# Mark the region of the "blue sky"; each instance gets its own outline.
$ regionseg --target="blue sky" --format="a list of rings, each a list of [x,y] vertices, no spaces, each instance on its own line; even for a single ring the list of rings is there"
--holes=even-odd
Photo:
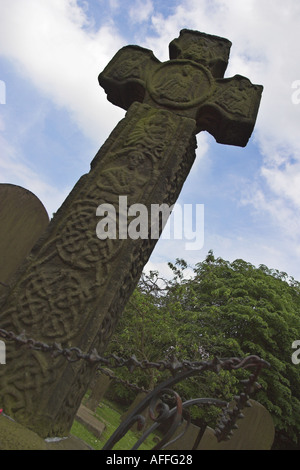
[[[204,259],[209,249],[213,249],[215,254],[230,261],[241,258],[257,266],[261,264],[283,271],[300,281],[300,142],[299,137],[300,105],[293,101],[293,83],[300,79],[300,3],[296,0],[166,0],[89,0],[0,0],[0,78],[6,85],[6,104],[0,104],[0,183],[18,184],[35,193],[44,204],[50,216],[56,211],[81,175],[88,171],[91,160],[125,112],[107,101],[105,93],[98,85],[97,77],[118,49],[128,44],[136,44],[151,49],[160,61],[168,60],[168,45],[184,27],[227,38],[233,42],[226,78],[238,74],[247,76],[251,81],[265,86],[255,130],[246,148],[219,145],[207,132],[198,135],[197,159],[179,198],[180,204],[205,204],[205,236],[203,248],[195,251],[185,249],[185,240],[159,240],[147,267],[168,274],[166,263],[178,257],[186,259],[192,265]]]

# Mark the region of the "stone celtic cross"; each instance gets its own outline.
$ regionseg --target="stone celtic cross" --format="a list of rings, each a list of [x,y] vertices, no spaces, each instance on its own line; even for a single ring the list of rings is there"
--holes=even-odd
[[[196,133],[205,130],[214,136],[218,143],[242,146],[246,145],[253,130],[257,114],[263,87],[259,85],[254,85],[245,77],[237,75],[232,78],[223,79],[227,67],[231,42],[225,39],[189,30],[182,30],[179,38],[172,41],[169,47],[171,61],[162,63],[153,55],[152,51],[136,46],[126,46],[118,52],[99,77],[99,83],[105,89],[108,99],[114,104],[127,110],[133,102],[138,101],[159,109],[167,109],[180,116],[190,118],[196,121]]]
[[[251,84],[248,79],[240,76],[224,79],[231,43],[225,39],[189,30],[182,30],[179,38],[170,43],[170,61],[160,63],[149,50],[131,45],[120,50],[100,75],[99,80],[111,102],[128,110],[124,119],[118,124],[92,161],[90,172],[81,177],[13,279],[10,290],[0,298],[0,328],[16,332],[46,343],[58,342],[64,347],[78,347],[86,353],[96,348],[100,354],[104,352],[121,313],[128,300],[157,241],[151,237],[132,239],[122,236],[100,240],[96,237],[97,207],[101,204],[109,204],[118,207],[119,196],[126,196],[129,204],[140,203],[150,208],[151,204],[175,203],[195,159],[196,133],[206,129],[221,143],[245,146],[253,130],[263,87]],[[77,410],[94,374],[94,367],[85,362],[68,363],[63,357],[52,358],[40,351],[17,348],[13,342],[7,345],[6,366],[0,369],[0,404],[7,414],[44,437],[68,435]]]

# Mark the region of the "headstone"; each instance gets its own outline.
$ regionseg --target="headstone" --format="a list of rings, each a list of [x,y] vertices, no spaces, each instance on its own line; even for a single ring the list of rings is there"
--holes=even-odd
[[[8,286],[17,270],[47,227],[49,223],[49,218],[45,208],[38,198],[30,191],[19,186],[11,184],[0,184],[0,296],[7,293]]]
[[[238,429],[235,430],[230,440],[218,442],[211,428],[207,428],[202,438],[198,447],[198,450],[270,450],[273,444],[275,435],[275,429],[272,417],[265,407],[259,403],[253,400],[249,400],[252,406],[251,408],[245,408],[243,411],[244,418],[237,421]]]
[[[97,375],[92,387],[91,392],[86,402],[85,401],[85,406],[90,410],[95,412],[98,406],[105,394],[108,389],[111,382],[111,378],[108,375],[100,373],[101,374]]]
[[[148,393],[144,392],[140,392],[135,398],[131,405],[129,407],[123,414],[121,417],[121,422],[124,422],[126,419],[139,404],[144,400]],[[153,424],[153,422],[150,417],[148,412],[148,408],[147,408],[140,414],[145,418],[144,429],[143,427],[144,431],[149,425]],[[136,431],[141,429],[139,429],[139,424],[135,423],[132,428],[132,429]]]
[[[176,440],[164,447],[164,450],[170,450],[174,451],[178,450],[182,451],[187,450],[192,450],[196,442],[202,437],[203,431],[201,428],[191,423],[188,426],[185,420],[170,439],[170,441]],[[181,434],[186,427],[186,430],[182,436],[175,440],[175,438]]]
[[[80,423],[89,431],[98,438],[100,438],[102,434],[106,427],[104,423],[103,423],[96,417],[92,411],[82,404],[81,404],[77,412],[76,416],[76,420]]]
[[[161,232],[161,226],[156,237],[151,237],[150,222],[146,237],[128,237],[129,225],[137,232],[137,220],[128,217],[128,208],[145,207],[149,212],[153,205],[166,204],[170,207],[175,203],[195,159],[196,133],[206,129],[221,143],[245,146],[253,130],[263,89],[240,75],[224,79],[231,43],[225,39],[193,31],[183,30],[179,38],[170,44],[170,61],[162,63],[154,57],[152,51],[136,46],[129,46],[120,50],[100,75],[99,80],[111,102],[128,110],[124,119],[119,123],[92,162],[90,172],[81,178],[52,220],[47,230],[24,263],[14,286],[2,307],[0,315],[1,328],[19,333],[25,330],[27,336],[47,343],[58,342],[64,347],[76,346],[86,353],[96,348],[100,354],[104,352],[122,311],[137,283]],[[96,368],[84,361],[69,364],[64,357],[53,358],[39,351],[19,348],[10,342],[7,348],[7,365],[0,370],[0,402],[7,414],[44,437],[67,435]],[[99,239],[96,232],[98,207],[115,209],[117,223],[116,238],[109,236],[114,231],[109,224],[108,238]]]

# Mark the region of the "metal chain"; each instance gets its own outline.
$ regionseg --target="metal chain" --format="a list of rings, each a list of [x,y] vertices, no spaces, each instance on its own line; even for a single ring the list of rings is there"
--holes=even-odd
[[[121,384],[133,391],[141,393],[141,392],[146,394],[151,392],[153,390],[149,389],[146,389],[128,381],[116,376],[113,372],[107,369],[101,368],[103,367],[98,367],[96,371],[107,376],[113,381]]]
[[[34,350],[50,353],[52,357],[63,356],[68,362],[76,362],[83,359],[92,365],[99,364],[97,370],[107,375],[113,380],[124,385],[134,391],[148,393],[151,391],[118,377],[108,369],[116,369],[123,367],[127,367],[131,373],[136,367],[145,370],[152,368],[162,371],[168,370],[173,374],[182,370],[196,370],[205,366],[205,369],[215,370],[217,373],[221,368],[231,370],[256,366],[259,370],[265,366],[269,366],[268,363],[257,356],[250,356],[244,359],[234,357],[227,359],[215,359],[211,361],[179,361],[175,358],[169,361],[163,360],[156,362],[152,362],[145,360],[139,361],[134,354],[126,359],[113,354],[106,357],[101,357],[95,349],[90,353],[83,353],[78,347],[62,348],[60,344],[54,343],[51,345],[30,338],[26,338],[25,332],[18,335],[11,331],[0,329],[0,337],[8,341],[13,341],[19,345]],[[222,428],[227,418],[224,417],[224,422],[219,423]],[[108,367],[105,370],[102,366]]]
[[[257,356],[250,356],[244,359],[235,357],[223,359],[216,358],[210,361],[197,361],[193,362],[188,360],[180,361],[173,357],[170,361],[162,360],[155,362],[145,360],[139,361],[134,354],[126,359],[110,353],[107,357],[100,356],[95,348],[91,353],[83,353],[78,347],[64,348],[58,343],[54,343],[51,345],[30,338],[26,338],[25,331],[18,335],[11,331],[0,329],[0,337],[9,341],[13,341],[21,346],[25,346],[32,350],[50,353],[52,357],[63,356],[68,362],[76,362],[83,359],[92,365],[97,363],[104,365],[109,368],[127,367],[131,373],[135,368],[146,369],[154,368],[160,371],[170,370],[172,372],[176,372],[180,370],[190,370],[205,366],[209,369],[214,370],[218,372],[221,368],[230,370],[250,367],[255,365],[260,366],[269,365],[267,362]]]
[[[241,381],[244,386],[244,391],[234,397],[236,405],[232,408],[226,407],[223,411],[214,432],[218,442],[230,439],[234,429],[238,428],[236,422],[244,417],[242,411],[245,407],[252,406],[248,398],[261,387],[257,382],[257,378],[262,368],[271,365],[256,355],[252,355],[242,359],[235,357],[222,359],[218,358],[194,362],[190,361],[179,361],[175,358],[169,361],[164,360],[156,362],[152,362],[144,360],[140,361],[133,355],[127,359],[111,354],[106,357],[101,357],[95,349],[90,353],[83,353],[78,347],[63,348],[57,342],[50,345],[30,338],[26,338],[25,332],[18,335],[11,331],[0,329],[0,336],[5,340],[14,342],[20,346],[26,347],[32,350],[50,353],[52,357],[63,356],[68,362],[76,362],[83,359],[92,365],[98,364],[97,371],[109,376],[112,380],[116,381],[135,391],[143,392],[147,394],[153,392],[116,376],[110,369],[125,367],[131,372],[136,368],[147,369],[154,368],[160,371],[169,370],[176,379],[180,376],[183,371],[189,371],[196,374],[208,370],[218,373],[221,369],[226,370],[231,370],[255,368],[255,370],[248,379]],[[106,369],[100,366],[106,366]]]
[[[17,335],[11,331],[8,331],[4,329],[0,329],[0,337],[8,341],[13,341],[20,346],[24,346],[30,349],[50,353],[54,357],[63,356],[68,362],[76,362],[82,359],[92,364],[96,363],[100,363],[107,366],[111,366],[109,368],[126,366],[132,369],[133,366],[137,366],[138,362],[134,356],[128,360],[124,361],[124,359],[113,355],[109,358],[104,358],[98,355],[97,351],[93,350],[91,354],[85,354],[80,349],[75,347],[66,349],[63,349],[60,344],[54,342],[51,346],[46,343],[26,338],[25,333]],[[151,391],[116,376],[108,369],[98,366],[96,370],[110,377],[110,379],[118,383],[121,383],[128,388],[134,391],[148,393]],[[109,360],[114,359],[114,364]]]
[[[230,409],[229,406],[223,410],[223,412],[220,417],[214,432],[218,442],[225,441],[230,439],[235,429],[238,429],[237,420],[242,419],[245,417],[242,412],[244,408],[252,406],[250,400],[250,395],[252,395],[263,387],[256,381],[261,370],[264,365],[261,363],[256,366],[255,372],[250,375],[249,379],[243,380],[241,382],[244,386],[244,391],[238,395],[234,397],[235,403],[234,407]]]

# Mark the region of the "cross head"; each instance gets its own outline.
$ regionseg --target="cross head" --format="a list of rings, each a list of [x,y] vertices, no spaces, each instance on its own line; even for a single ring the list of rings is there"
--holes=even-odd
[[[138,101],[156,107],[170,110],[179,115],[196,120],[196,132],[207,131],[220,143],[245,147],[253,131],[260,102],[263,87],[259,85],[253,85],[248,78],[239,75],[229,78],[223,78],[227,67],[231,45],[230,40],[195,31],[185,29],[180,32],[180,37],[171,42],[169,46],[170,61],[161,62],[156,58],[151,50],[136,46],[127,46],[119,50],[107,66],[99,76],[99,82],[107,94],[108,100],[118,106],[127,110],[133,102]]]

